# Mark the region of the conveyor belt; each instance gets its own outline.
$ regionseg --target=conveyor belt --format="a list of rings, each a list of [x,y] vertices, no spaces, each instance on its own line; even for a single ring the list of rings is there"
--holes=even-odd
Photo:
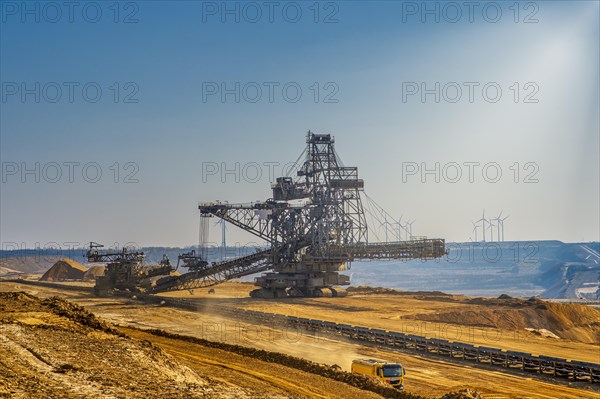
[[[259,251],[250,255],[212,264],[212,265],[204,269],[183,274],[183,275],[159,282],[155,287],[150,290],[154,293],[175,290],[181,290],[207,287],[219,284],[225,281],[264,271],[272,268],[272,262],[268,262],[274,252],[271,248],[266,250]]]
[[[233,318],[257,321],[265,325],[282,324],[308,330],[312,330],[321,335],[325,334],[340,337],[353,341],[366,342],[370,344],[385,348],[414,350],[425,354],[472,361],[474,365],[478,364],[523,371],[572,380],[600,384],[600,364],[586,362],[574,361],[558,358],[480,346],[463,343],[437,339],[391,331],[311,319],[240,309],[234,309],[224,306],[218,306],[218,314],[226,314]],[[184,299],[149,296],[143,298],[155,302],[164,301],[164,304],[191,310],[196,310],[200,307],[197,301]]]
[[[356,244],[344,248],[343,251],[347,251],[352,259],[435,259],[446,255],[445,240],[441,239],[424,239],[426,238],[406,241],[378,243]]]

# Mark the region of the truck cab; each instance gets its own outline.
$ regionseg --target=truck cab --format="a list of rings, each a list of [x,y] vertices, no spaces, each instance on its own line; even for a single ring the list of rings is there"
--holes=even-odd
[[[398,389],[404,389],[404,377],[406,372],[403,366],[398,363],[388,363],[384,361],[375,359],[357,359],[352,362],[351,368],[352,372],[369,376],[379,381],[384,384],[393,386]]]

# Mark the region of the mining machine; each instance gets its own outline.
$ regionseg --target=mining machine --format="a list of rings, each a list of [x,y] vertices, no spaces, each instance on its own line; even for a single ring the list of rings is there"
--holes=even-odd
[[[120,251],[105,249],[103,245],[94,242],[90,242],[86,255],[88,263],[104,263],[106,267],[104,275],[96,277],[96,283],[94,289],[96,296],[108,296],[113,294],[115,290],[120,291],[141,292],[150,287],[152,279],[159,281],[158,278],[169,278],[173,269],[168,258],[165,255],[158,265],[150,266],[144,265],[144,253],[140,251],[134,251],[124,246]]]
[[[367,220],[361,198],[364,191],[364,181],[359,178],[357,167],[344,166],[335,150],[333,137],[328,134],[316,134],[309,131],[306,138],[303,163],[297,165],[296,176],[278,177],[272,185],[272,197],[264,201],[236,204],[217,201],[199,203],[201,224],[207,224],[208,217],[216,217],[256,236],[267,243],[267,247],[258,249],[252,254],[209,264],[204,258],[190,253],[184,261],[192,265],[188,272],[180,276],[162,280],[148,291],[152,293],[212,286],[228,280],[262,272],[266,272],[254,280],[258,287],[250,296],[264,298],[295,297],[321,297],[346,296],[346,290],[342,287],[349,284],[349,277],[338,272],[347,270],[347,265],[354,260],[377,259],[434,259],[446,254],[444,239],[412,238],[406,241],[386,242],[369,242]]]

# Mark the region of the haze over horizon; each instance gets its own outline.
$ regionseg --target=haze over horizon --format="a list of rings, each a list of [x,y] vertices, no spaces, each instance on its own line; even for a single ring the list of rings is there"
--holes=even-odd
[[[523,8],[518,16],[502,3],[502,18],[492,23],[478,11],[470,23],[465,12],[457,23],[418,14],[395,2],[339,2],[338,8],[311,10],[308,3],[298,3],[303,15],[296,23],[276,12],[272,23],[264,15],[256,24],[243,14],[239,21],[222,10],[207,9],[208,2],[181,2],[162,8],[159,2],[133,2],[139,9],[121,9],[115,24],[113,10],[105,7],[100,22],[91,23],[75,13],[75,22],[25,19],[3,7],[0,28],[0,65],[2,88],[0,103],[0,156],[2,164],[0,199],[0,240],[3,246],[16,242],[32,249],[36,243],[135,243],[140,246],[182,246],[198,244],[198,201],[249,202],[271,198],[270,182],[304,151],[306,130],[330,134],[336,137],[336,149],[346,166],[357,166],[367,194],[396,218],[416,219],[412,233],[459,243],[475,239],[472,222],[480,219],[485,208],[486,217],[509,216],[505,223],[505,240],[559,240],[565,242],[600,241],[599,2],[539,2],[534,23],[522,23],[532,10]],[[230,225],[227,241],[245,243],[253,238]],[[211,223],[211,242],[220,243],[220,228]],[[103,91],[100,100],[91,101],[97,86]],[[56,86],[62,87],[62,97],[54,102]],[[137,23],[121,23],[131,14]],[[73,101],[69,99],[68,87],[75,87]],[[302,92],[300,99],[292,98],[298,86]],[[492,100],[498,86],[503,95]]]

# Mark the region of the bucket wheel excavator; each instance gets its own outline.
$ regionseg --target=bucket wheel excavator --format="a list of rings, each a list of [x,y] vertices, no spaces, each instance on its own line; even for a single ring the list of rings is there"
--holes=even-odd
[[[202,256],[191,253],[180,255],[180,259],[190,271],[180,276],[162,279],[150,289],[150,293],[207,287],[215,285],[231,279],[261,272],[267,272],[256,278],[257,289],[251,292],[251,296],[264,298],[295,297],[319,297],[346,296],[346,290],[342,287],[349,284],[349,277],[340,273],[352,260],[373,259],[433,259],[443,256],[446,252],[444,239],[411,238],[405,241],[369,243],[366,217],[361,198],[364,188],[364,181],[359,178],[357,167],[344,167],[334,148],[334,138],[327,134],[315,134],[309,131],[306,138],[305,161],[299,166],[295,177],[278,177],[272,187],[272,197],[264,201],[240,204],[232,204],[221,202],[204,202],[199,204],[201,222],[211,217],[217,217],[254,235],[267,243],[268,247],[245,256],[209,264]]]

